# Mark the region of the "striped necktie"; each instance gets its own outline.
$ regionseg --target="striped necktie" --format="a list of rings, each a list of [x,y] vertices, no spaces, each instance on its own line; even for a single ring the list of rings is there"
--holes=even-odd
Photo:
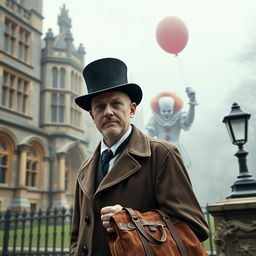
[[[107,174],[109,168],[109,164],[110,160],[114,157],[113,152],[112,153],[111,149],[107,149],[103,151],[101,155],[101,159],[100,162],[101,166],[101,170],[103,177]]]

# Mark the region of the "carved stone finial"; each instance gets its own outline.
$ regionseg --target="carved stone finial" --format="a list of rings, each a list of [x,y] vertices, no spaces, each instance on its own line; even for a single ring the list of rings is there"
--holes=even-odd
[[[71,24],[71,18],[69,18],[68,13],[68,9],[67,11],[66,7],[64,3],[62,9],[61,7],[61,12],[59,16],[58,17],[58,24],[60,28],[60,32],[65,31],[63,30],[68,30],[72,27]]]

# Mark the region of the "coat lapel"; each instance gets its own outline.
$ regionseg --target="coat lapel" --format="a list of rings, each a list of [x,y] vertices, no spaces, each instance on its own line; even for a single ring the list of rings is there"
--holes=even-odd
[[[100,146],[99,144],[93,155],[81,166],[78,177],[78,181],[81,188],[86,195],[91,200],[94,194],[95,190],[95,175],[97,171],[97,169],[99,158],[99,154]]]
[[[122,181],[130,176],[139,170],[141,166],[133,157],[129,155],[127,151],[125,153],[123,152],[122,154],[114,165],[111,170],[104,178],[98,188],[96,192],[97,193],[118,183]]]
[[[136,160],[136,156],[145,157],[149,157],[151,154],[148,137],[142,133],[133,125],[133,132],[132,136],[128,145],[121,154],[117,161],[114,165],[110,172],[104,178],[96,191],[95,190],[95,175],[97,171],[98,162],[99,158],[100,144],[97,148],[91,158],[90,158],[84,163],[80,169],[78,177],[78,181],[82,190],[87,196],[91,201],[95,194],[120,182],[121,182],[140,170],[141,164]]]

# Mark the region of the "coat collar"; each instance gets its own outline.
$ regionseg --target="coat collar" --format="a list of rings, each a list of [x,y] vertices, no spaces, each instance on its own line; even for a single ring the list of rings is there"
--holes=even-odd
[[[79,171],[78,177],[78,181],[82,190],[86,194],[88,198],[92,199],[97,193],[118,183],[124,180],[136,172],[140,170],[141,165],[139,163],[136,159],[136,156],[145,157],[150,157],[151,153],[148,137],[133,125],[133,132],[130,141],[128,145],[121,154],[117,161],[109,173],[105,177],[99,186],[96,192],[94,190],[94,184],[96,169],[98,164],[99,158],[100,145],[99,144],[94,153],[81,167]]]

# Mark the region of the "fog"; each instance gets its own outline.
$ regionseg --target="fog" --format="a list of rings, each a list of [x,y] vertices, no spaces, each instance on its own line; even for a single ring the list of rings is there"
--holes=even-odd
[[[222,122],[224,116],[229,114],[232,103],[236,102],[241,105],[242,110],[252,114],[250,122],[249,141],[244,147],[249,151],[248,160],[248,169],[256,178],[256,124],[255,120],[256,78],[253,68],[256,60],[255,47],[256,13],[255,15],[256,2],[252,0],[245,1],[239,0],[214,1],[196,0],[189,1],[159,0],[155,1],[143,0],[96,0],[92,1],[84,0],[44,0],[44,33],[51,27],[55,36],[58,32],[57,17],[60,13],[60,8],[64,2],[72,20],[72,31],[75,47],[82,43],[86,50],[85,60],[86,64],[98,58],[107,57],[116,57],[125,61],[129,70],[129,80],[140,85],[144,92],[144,99],[137,110],[144,115],[143,123],[146,124],[151,115],[150,101],[157,93],[165,91],[174,92],[184,100],[185,110],[188,106],[188,101],[185,91],[186,84],[195,89],[199,104],[196,109],[196,117],[190,130],[182,132],[181,140],[188,152],[193,166],[188,170],[195,191],[201,204],[212,203],[223,200],[231,191],[230,187],[239,173],[238,162],[234,155],[238,148],[232,145],[224,124]],[[185,22],[189,32],[189,42],[178,58],[162,50],[157,43],[155,36],[156,25],[166,16],[177,16]],[[179,62],[180,61],[184,74],[182,74]]]

